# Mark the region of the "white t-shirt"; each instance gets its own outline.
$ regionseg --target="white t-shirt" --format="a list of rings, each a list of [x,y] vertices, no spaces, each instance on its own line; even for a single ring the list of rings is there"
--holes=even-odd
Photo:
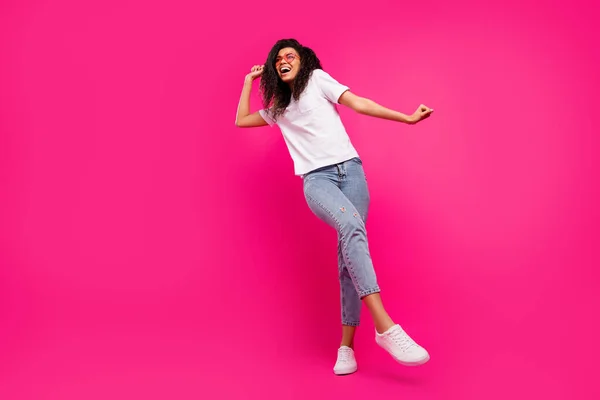
[[[339,83],[326,72],[320,69],[314,69],[306,87],[299,100],[292,99],[284,114],[279,116],[276,123],[272,118],[269,110],[260,109],[259,113],[270,126],[277,124],[280,128],[289,151],[294,163],[294,171],[296,175],[302,175],[318,168],[342,162],[358,156],[357,152],[353,146],[342,122],[335,105],[339,103],[339,97],[349,88]]]

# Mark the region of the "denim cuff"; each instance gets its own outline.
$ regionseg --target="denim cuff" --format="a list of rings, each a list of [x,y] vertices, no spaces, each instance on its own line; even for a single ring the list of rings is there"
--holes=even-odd
[[[375,293],[379,293],[381,288],[377,287],[375,288],[374,288],[362,291],[358,293],[361,300],[362,300],[362,298],[366,296]]]

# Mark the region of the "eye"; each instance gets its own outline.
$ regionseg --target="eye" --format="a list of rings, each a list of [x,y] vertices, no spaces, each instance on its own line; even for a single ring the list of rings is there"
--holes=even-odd
[[[295,55],[290,53],[286,55],[286,60],[289,62],[293,61],[295,59]]]

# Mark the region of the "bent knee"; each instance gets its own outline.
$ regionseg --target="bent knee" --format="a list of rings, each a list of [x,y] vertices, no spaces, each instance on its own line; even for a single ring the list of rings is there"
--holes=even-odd
[[[340,229],[340,233],[351,231],[365,231],[365,226],[364,222],[358,213],[349,212],[348,215],[344,215],[339,218]]]

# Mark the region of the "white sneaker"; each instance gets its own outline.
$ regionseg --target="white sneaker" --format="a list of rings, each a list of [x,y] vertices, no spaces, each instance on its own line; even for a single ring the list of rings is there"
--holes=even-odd
[[[430,358],[429,354],[424,348],[420,346],[397,324],[392,327],[382,334],[376,333],[375,339],[377,344],[384,349],[399,363],[408,366],[415,366],[425,364]]]
[[[336,375],[342,375],[351,374],[357,371],[357,363],[355,358],[353,349],[347,346],[341,346],[338,350],[337,360],[333,370]]]

